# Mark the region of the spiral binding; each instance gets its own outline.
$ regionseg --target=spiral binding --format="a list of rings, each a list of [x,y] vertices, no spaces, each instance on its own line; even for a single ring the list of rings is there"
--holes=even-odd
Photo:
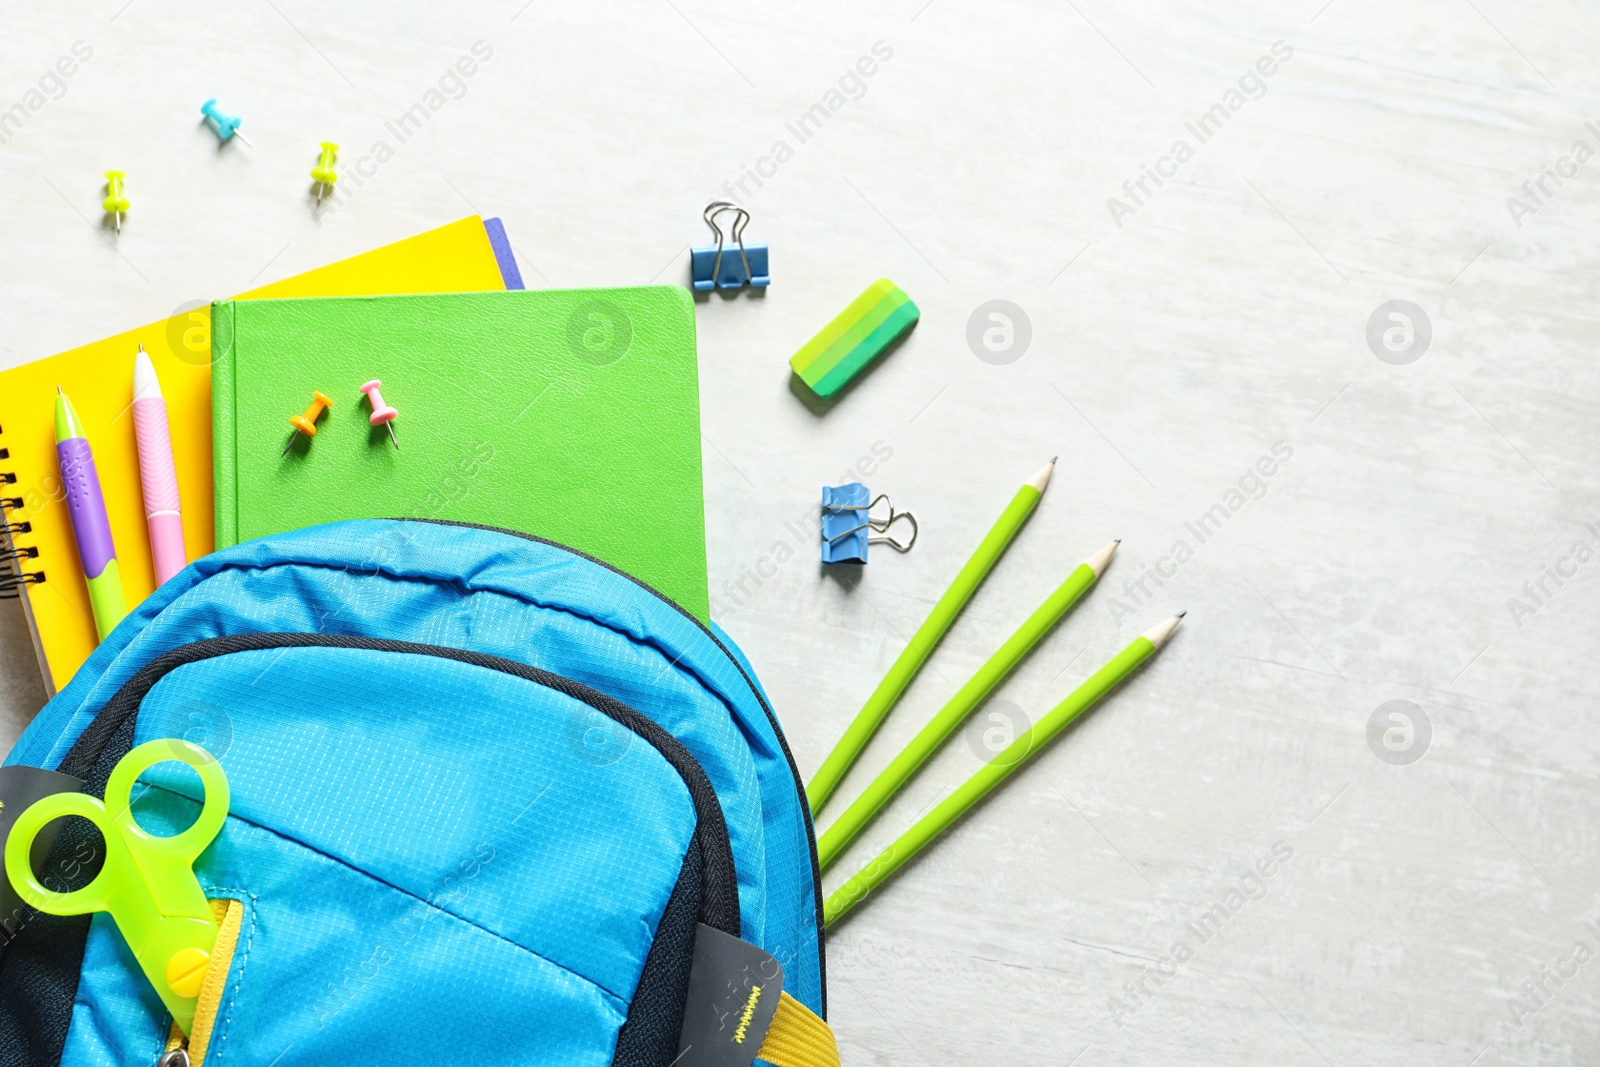
[[[38,558],[38,548],[33,546],[13,547],[0,551],[0,599],[13,599],[17,597],[22,586],[39,584],[45,581],[44,571],[26,572],[22,567],[22,560]],[[0,497],[0,535],[4,535],[8,543],[12,535],[32,532],[32,523],[26,520],[12,522],[7,520],[6,511],[21,509],[25,503],[23,497]],[[13,485],[17,483],[16,472],[0,471],[0,484]],[[8,449],[0,446],[0,460],[11,458]]]
[[[46,579],[45,572],[38,572],[0,575],[0,600],[18,598],[20,588],[27,585],[35,585],[43,583]]]

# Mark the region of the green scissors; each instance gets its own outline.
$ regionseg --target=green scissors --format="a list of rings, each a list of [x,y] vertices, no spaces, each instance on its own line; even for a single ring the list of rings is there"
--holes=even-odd
[[[219,833],[228,813],[230,795],[226,776],[217,760],[201,747],[180,739],[157,739],[136,747],[118,762],[107,783],[104,802],[83,793],[56,794],[39,800],[17,817],[5,846],[5,871],[21,899],[39,911],[61,916],[109,912],[143,970],[184,1034],[190,1033],[202,982],[220,929],[192,865]],[[105,841],[106,854],[101,872],[86,886],[70,893],[55,893],[39,882],[29,861],[34,838],[50,821],[77,815],[95,824]],[[170,837],[151,836],[136,823],[130,805],[131,788],[144,771],[167,760],[185,763],[197,771],[204,786],[204,803],[198,819],[186,831]]]

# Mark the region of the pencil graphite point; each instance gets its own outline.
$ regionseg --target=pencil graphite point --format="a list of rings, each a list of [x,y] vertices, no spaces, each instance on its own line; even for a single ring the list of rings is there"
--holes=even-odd
[[[1120,543],[1120,538],[1107,545],[1094,555],[1085,561],[1094,572],[1097,577],[1102,574]]]
[[[1054,456],[1051,461],[1042,468],[1029,482],[1036,490],[1042,494],[1049,483],[1055,463]]]
[[[1168,619],[1157,625],[1142,635],[1158,650],[1162,648],[1178,625],[1186,610]]]

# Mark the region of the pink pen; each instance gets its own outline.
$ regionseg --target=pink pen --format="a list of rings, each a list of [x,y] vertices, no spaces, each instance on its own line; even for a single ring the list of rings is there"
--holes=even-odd
[[[161,584],[184,568],[187,562],[181,517],[179,493],[171,446],[167,410],[153,363],[140,345],[135,362],[133,407],[141,481],[157,585]]]

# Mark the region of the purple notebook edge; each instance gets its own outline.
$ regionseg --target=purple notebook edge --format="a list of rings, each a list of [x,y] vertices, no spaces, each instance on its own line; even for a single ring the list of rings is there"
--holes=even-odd
[[[483,223],[505,285],[506,290],[521,290],[525,288],[503,221],[499,217],[484,218]]]

